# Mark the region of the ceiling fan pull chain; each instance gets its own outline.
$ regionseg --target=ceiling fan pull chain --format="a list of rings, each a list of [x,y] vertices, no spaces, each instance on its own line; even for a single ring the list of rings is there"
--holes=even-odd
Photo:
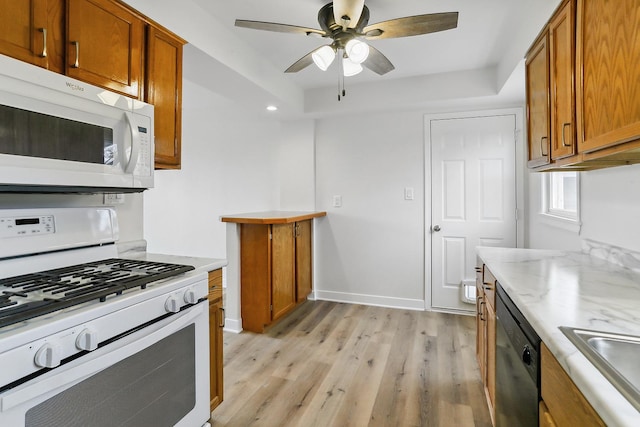
[[[343,66],[342,61],[338,61],[338,101],[341,101],[341,77],[343,74]],[[340,56],[338,50],[338,55],[336,56]],[[342,86],[344,84],[343,80],[342,82]]]

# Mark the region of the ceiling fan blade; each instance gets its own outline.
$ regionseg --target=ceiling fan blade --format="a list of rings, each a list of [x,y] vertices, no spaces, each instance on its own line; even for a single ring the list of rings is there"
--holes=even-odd
[[[364,0],[334,0],[333,5],[334,19],[337,24],[342,25],[342,17],[345,16],[349,17],[350,21],[347,25],[348,28],[355,28],[359,21],[364,5]]]
[[[440,13],[420,15],[394,19],[370,25],[364,28],[363,32],[366,38],[371,39],[397,38],[437,32],[455,28],[457,27],[458,17],[458,12],[450,12],[448,13]]]
[[[304,56],[294,63],[288,68],[285,71],[285,73],[294,73],[302,70],[307,67],[313,63],[312,55],[315,50],[314,48],[314,51],[309,52],[308,54]]]
[[[256,21],[242,20],[237,19],[234,26],[239,27],[276,32],[304,34],[306,35],[313,34],[317,34],[322,36],[326,36],[326,33],[322,30],[285,24]]]
[[[379,75],[383,75],[395,69],[394,65],[377,49],[370,45],[369,46],[369,54],[366,60],[361,64]]]

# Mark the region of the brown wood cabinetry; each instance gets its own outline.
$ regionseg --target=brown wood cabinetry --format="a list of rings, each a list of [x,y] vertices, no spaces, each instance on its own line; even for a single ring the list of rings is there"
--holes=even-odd
[[[224,315],[222,292],[222,268],[209,272],[209,322],[210,344],[210,409],[212,410],[220,404],[223,400],[223,337]]]
[[[551,159],[556,160],[576,154],[575,125],[575,93],[574,89],[575,39],[575,13],[574,0],[564,2],[549,24],[549,58],[551,93]]]
[[[145,101],[154,105],[155,123],[155,162],[156,168],[168,168],[175,169],[181,166],[182,78],[182,60],[183,40],[155,26],[149,25],[147,29]]]
[[[495,302],[496,280],[485,265],[480,263],[476,268],[476,287],[477,293],[476,306],[477,310],[476,319],[477,330],[476,345],[476,354],[492,420],[495,420],[495,392],[496,388],[495,377],[496,326]]]
[[[155,160],[157,168],[181,168],[181,135],[182,51],[185,41],[160,26],[118,0],[24,0],[18,1],[0,0],[0,53],[77,79],[137,99],[142,99],[155,106]]]
[[[64,72],[65,0],[0,0],[0,53],[60,73]]]
[[[529,138],[529,167],[539,170],[587,170],[636,163],[640,163],[640,103],[636,102],[640,94],[640,66],[640,4],[634,0],[615,2],[604,0],[564,0],[527,54],[527,99]],[[539,93],[542,83],[540,44],[548,41],[549,65],[550,133],[551,159],[548,164],[536,157],[539,153],[540,139],[544,134],[540,119],[543,115]]]
[[[110,0],[67,0],[67,50],[66,74],[74,78],[136,98],[141,98],[142,91],[144,39],[144,21],[130,10],[118,3]]]
[[[263,332],[264,328],[290,311],[299,303],[306,299],[311,290],[311,219],[299,222],[280,224],[242,224],[241,229],[241,306],[243,329],[255,332]]]
[[[621,0],[613,2],[605,0],[578,0],[578,63],[582,72],[577,74],[578,80],[578,117],[581,134],[579,141],[579,147],[582,152],[589,152],[629,141],[637,141],[640,137],[640,68],[640,3],[636,0]]]
[[[542,405],[549,409],[543,414],[541,410],[540,425],[548,425],[562,427],[582,426],[586,427],[606,425],[584,397],[547,347],[543,342],[541,348],[541,394],[543,401]],[[544,419],[547,424],[542,424]]]
[[[544,32],[528,53],[525,65],[526,73],[526,92],[528,127],[528,164],[529,168],[546,165],[550,162],[550,122],[549,101],[550,97],[549,68],[548,34]]]
[[[312,289],[312,236],[313,232],[312,219],[325,216],[327,212],[301,212],[270,211],[222,216],[220,221],[240,224],[240,240],[241,312],[243,329],[260,333],[268,326],[306,300]]]

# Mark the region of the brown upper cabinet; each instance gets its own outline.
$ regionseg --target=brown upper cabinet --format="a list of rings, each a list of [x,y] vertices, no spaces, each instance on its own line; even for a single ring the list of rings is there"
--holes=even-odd
[[[579,0],[578,5],[578,64],[582,72],[577,74],[578,80],[578,120],[580,127],[579,150],[588,153],[622,143],[631,142],[636,143],[621,148],[633,148],[637,150],[640,145],[640,2],[636,0],[618,0],[614,2],[603,0]]]
[[[182,67],[182,53],[184,41],[171,34],[151,25],[147,29],[147,44],[145,101],[154,105],[155,117],[155,162],[156,168],[181,168],[181,155]]]
[[[65,0],[0,0],[0,49],[0,53],[60,73],[64,72],[64,42],[65,20]]]
[[[529,168],[550,164],[550,125],[549,100],[550,96],[548,35],[545,31],[539,38],[527,55],[525,66],[527,78],[526,85],[528,132],[528,164]]]
[[[538,170],[588,170],[640,162],[640,74],[640,3],[636,0],[622,0],[618,2],[603,0],[565,0],[560,5],[527,54],[527,104],[529,135],[529,167]],[[548,43],[548,79],[550,160],[546,162],[540,147],[547,147],[539,140],[544,137],[542,90],[544,43]]]
[[[109,0],[67,0],[67,51],[66,74],[74,78],[136,98],[141,98],[144,32],[144,20],[120,4]]]
[[[549,37],[551,97],[551,156],[552,160],[564,158],[575,154],[577,146],[575,139],[575,100],[574,79],[575,51],[575,6],[573,1],[566,1],[549,23]]]
[[[156,168],[181,168],[181,135],[182,49],[185,41],[160,26],[118,0],[0,0],[0,53],[77,79],[116,92],[153,104],[155,108],[155,156]]]

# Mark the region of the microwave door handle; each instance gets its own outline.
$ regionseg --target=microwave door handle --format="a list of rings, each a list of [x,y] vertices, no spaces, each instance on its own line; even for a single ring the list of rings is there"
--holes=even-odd
[[[126,165],[125,169],[125,173],[132,173],[134,170],[137,163],[140,147],[140,135],[132,113],[126,111],[125,114],[130,132],[131,140],[131,153],[128,160],[124,159],[125,153],[123,153],[123,160]]]

